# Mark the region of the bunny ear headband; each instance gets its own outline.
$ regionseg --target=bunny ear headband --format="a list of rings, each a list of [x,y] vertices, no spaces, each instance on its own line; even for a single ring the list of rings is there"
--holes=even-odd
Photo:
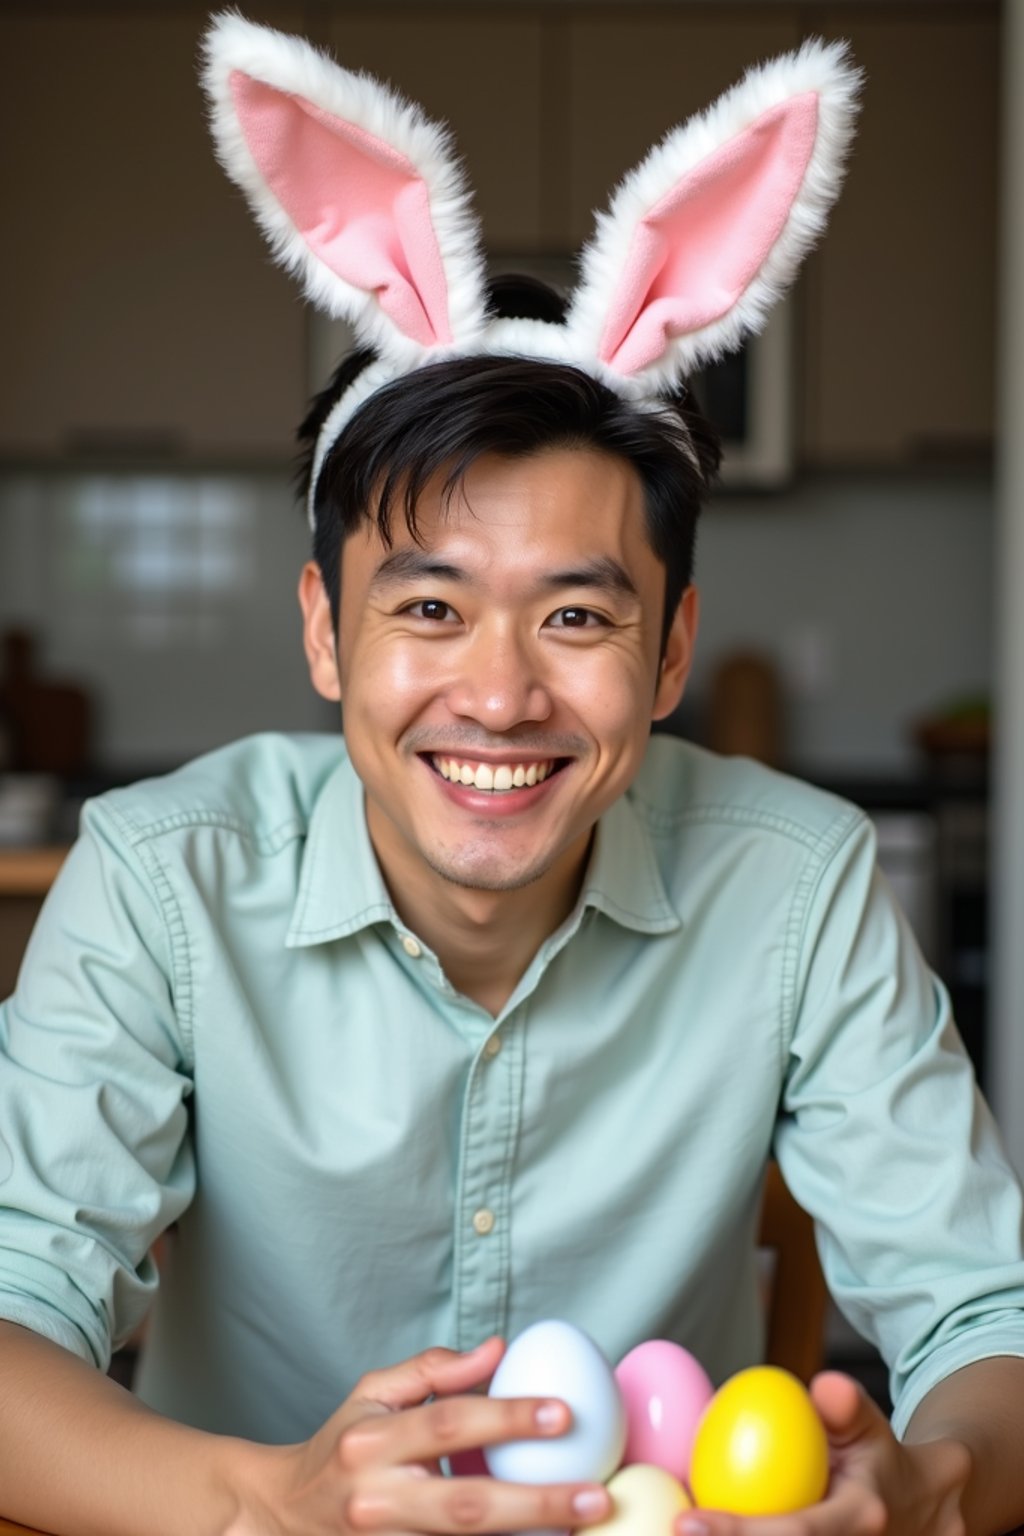
[[[350,323],[359,341],[378,354],[329,412],[315,447],[309,498],[311,523],[315,487],[326,456],[355,410],[379,387],[421,366],[457,355],[510,355],[573,364],[640,406],[654,406],[697,366],[737,347],[747,333],[759,329],[821,231],[838,192],[853,130],[860,73],[849,62],[845,45],[813,42],[751,70],[703,113],[675,129],[621,182],[582,255],[580,277],[563,324],[493,317],[487,310],[485,263],[468,190],[447,131],[369,75],[348,72],[306,42],[225,12],[213,19],[205,40],[205,79],[218,158],[247,198],[280,263],[296,273],[315,306]]]

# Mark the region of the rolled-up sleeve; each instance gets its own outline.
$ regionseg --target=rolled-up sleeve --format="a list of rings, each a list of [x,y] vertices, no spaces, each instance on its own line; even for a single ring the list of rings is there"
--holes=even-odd
[[[156,1268],[148,1254],[154,1241],[185,1209],[194,1191],[194,1162],[188,1128],[191,1067],[178,1004],[183,987],[183,926],[140,856],[130,832],[104,802],[91,802],[84,810],[81,835],[47,898],[24,957],[15,993],[0,1009],[0,1317],[33,1328],[105,1370],[112,1350],[130,1336],[144,1316],[156,1286]]]
[[[926,965],[875,861],[873,829],[863,820],[823,864],[792,914],[794,960],[784,1022],[788,1059],[776,1150],[785,1177],[797,1199],[815,1217],[823,1266],[835,1300],[859,1332],[875,1343],[889,1365],[894,1429],[901,1435],[923,1395],[950,1373],[983,1357],[1024,1354],[1024,1215],[1023,1196],[952,1020],[948,994]]]

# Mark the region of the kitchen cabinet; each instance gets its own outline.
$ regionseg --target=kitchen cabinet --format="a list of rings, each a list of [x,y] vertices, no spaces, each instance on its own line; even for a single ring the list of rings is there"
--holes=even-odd
[[[324,28],[324,40],[342,65],[376,74],[421,105],[431,118],[448,123],[465,164],[488,248],[495,252],[535,251],[543,246],[541,211],[541,173],[544,156],[561,153],[559,146],[543,142],[542,80],[544,23],[537,8],[498,5],[474,8],[441,5],[395,6],[337,8]]]
[[[575,250],[592,232],[593,209],[604,208],[616,183],[673,127],[708,104],[759,60],[794,47],[800,42],[802,12],[796,5],[720,5],[587,7],[570,11],[565,25],[565,103],[563,107],[565,140],[563,223],[558,233],[563,247]]]
[[[957,5],[825,6],[813,14],[814,27],[827,37],[846,37],[866,74],[861,121],[845,188],[834,211],[828,236],[808,262],[803,288],[803,457],[812,464],[907,463],[976,456],[991,445],[994,418],[998,136],[998,14],[995,6],[977,2]]]
[[[23,954],[43,901],[69,850],[64,846],[0,846],[0,1001],[13,992]]]
[[[16,11],[1,18],[6,83],[0,97],[0,129],[5,147],[0,174],[5,215],[4,366],[0,380],[0,452],[9,459],[285,460],[304,399],[304,318],[295,287],[267,260],[266,248],[241,199],[214,161],[197,74],[197,47],[207,13],[197,9],[83,6],[51,12],[50,6]],[[246,9],[283,27],[301,28],[301,6],[257,4]]]
[[[905,465],[984,453],[993,435],[998,134],[999,8],[995,0],[951,0],[943,5],[827,3],[533,3],[324,4],[314,0],[249,0],[246,13],[329,46],[346,66],[378,73],[454,128],[492,255],[568,257],[579,249],[616,182],[665,132],[735,81],[749,64],[797,45],[807,32],[848,39],[867,76],[861,130],[829,233],[797,284],[791,389],[799,405],[798,459],[815,466]],[[319,335],[295,283],[273,266],[246,207],[214,163],[194,64],[206,10],[198,4],[138,8],[108,3],[35,5],[6,6],[0,26],[8,73],[0,114],[7,150],[0,173],[8,224],[4,370],[0,388],[0,460],[282,464],[289,460]]]

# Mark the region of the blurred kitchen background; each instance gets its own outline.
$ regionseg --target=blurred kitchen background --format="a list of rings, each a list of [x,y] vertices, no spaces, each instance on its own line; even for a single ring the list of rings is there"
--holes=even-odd
[[[691,690],[671,727],[725,750],[748,751],[855,798],[877,819],[882,857],[928,955],[953,990],[963,1031],[1019,1164],[1024,1168],[1024,960],[1024,807],[1024,623],[1010,594],[1024,571],[1024,541],[1013,513],[1024,487],[1014,396],[1024,398],[1024,118],[1024,0],[838,0],[828,3],[546,0],[245,2],[246,14],[329,45],[345,65],[379,73],[452,124],[467,161],[494,266],[563,277],[609,189],[657,137],[759,60],[814,34],[847,39],[866,74],[861,132],[829,234],[770,330],[740,362],[698,383],[729,436],[726,477],[699,535],[702,634]],[[260,729],[333,731],[337,720],[306,679],[294,589],[309,537],[290,485],[294,427],[346,338],[309,314],[211,155],[196,76],[196,45],[208,7],[177,0],[1,0],[4,362],[0,380],[0,991],[12,985],[23,939],[86,795]]]

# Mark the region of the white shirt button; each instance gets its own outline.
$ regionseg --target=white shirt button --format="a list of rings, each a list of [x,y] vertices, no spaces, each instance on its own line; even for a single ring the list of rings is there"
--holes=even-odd
[[[411,935],[405,934],[401,936],[401,944],[407,955],[411,958],[419,958],[423,953],[421,944]]]
[[[483,1056],[488,1060],[492,1059],[498,1055],[502,1048],[502,1038],[499,1033],[495,1033],[488,1038],[483,1047]]]
[[[487,1235],[492,1231],[495,1224],[495,1215],[489,1208],[481,1208],[473,1215],[473,1226],[478,1235]]]

